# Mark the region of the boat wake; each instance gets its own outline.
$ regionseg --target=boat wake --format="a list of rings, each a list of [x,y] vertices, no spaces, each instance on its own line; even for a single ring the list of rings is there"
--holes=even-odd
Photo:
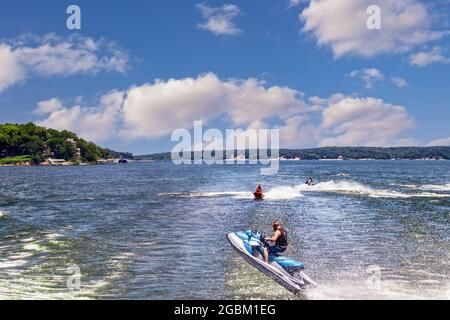
[[[398,186],[410,189],[424,190],[427,191],[440,191],[444,192],[446,191],[450,191],[450,183],[446,183],[448,184],[440,184],[442,185],[436,184],[427,184],[423,185],[407,184],[395,184]]]
[[[212,198],[227,197],[231,197],[239,199],[249,199],[253,198],[253,197],[252,193],[248,192],[230,192],[224,191],[226,192],[183,192],[163,193],[159,193],[158,196],[178,197],[185,198]]]
[[[161,193],[157,195],[162,196],[176,197],[197,198],[208,198],[231,197],[237,199],[254,199],[254,196],[252,192],[242,191],[233,192],[229,191],[225,191],[223,192],[189,192],[167,193]],[[298,188],[287,186],[281,186],[270,189],[264,193],[265,197],[263,198],[266,200],[286,200],[298,198],[303,196]]]
[[[0,243],[0,300],[20,299],[35,300],[54,300],[59,299],[63,300],[76,299],[86,300],[96,298],[100,290],[111,285],[116,280],[122,278],[127,269],[130,262],[134,257],[134,253],[124,252],[107,258],[105,265],[114,266],[114,270],[109,270],[99,275],[98,270],[91,274],[84,272],[82,279],[90,278],[90,281],[82,281],[78,290],[72,290],[68,288],[68,280],[73,271],[73,267],[79,267],[74,263],[79,263],[77,259],[79,255],[70,256],[70,253],[76,250],[78,244],[77,240],[66,238],[61,234],[53,232],[39,231],[33,235],[22,232],[18,234],[16,238],[7,239]],[[106,298],[110,297],[106,294]]]
[[[298,188],[289,186],[279,186],[268,190],[265,194],[265,199],[268,200],[286,200],[304,197],[304,196]]]
[[[332,180],[318,183],[312,186],[302,184],[291,186],[284,186],[282,185],[273,187],[264,192],[265,200],[289,200],[304,197],[304,194],[315,192],[316,193],[334,193],[346,195],[363,196],[373,198],[445,198],[450,197],[448,193],[436,193],[447,190],[450,185],[435,185],[423,186],[415,188],[417,192],[406,192],[395,190],[373,188],[351,180],[337,181]],[[253,193],[245,191],[224,191],[220,192],[191,192],[163,193],[157,194],[160,196],[195,198],[207,198],[230,197],[237,199],[253,199]]]
[[[441,191],[450,191],[450,183],[443,185],[426,185],[422,186],[422,189],[426,190]]]
[[[447,300],[450,298],[450,286],[448,283],[446,290],[444,285],[439,283],[431,285],[425,281],[419,282],[420,290],[415,286],[411,285],[408,281],[396,280],[383,280],[381,288],[374,288],[370,289],[363,281],[359,282],[348,279],[345,281],[340,281],[337,283],[322,283],[318,288],[311,288],[308,292],[308,299],[315,300],[327,300],[331,299],[340,300],[371,300],[375,299],[379,300],[387,299],[410,300],[432,299]]]
[[[319,183],[313,186],[301,185],[297,186],[301,191],[318,192],[329,192],[372,197],[373,198],[415,198],[437,198],[448,197],[449,195],[440,193],[426,192],[406,193],[394,190],[382,189],[375,189],[351,180],[345,181],[328,181]]]

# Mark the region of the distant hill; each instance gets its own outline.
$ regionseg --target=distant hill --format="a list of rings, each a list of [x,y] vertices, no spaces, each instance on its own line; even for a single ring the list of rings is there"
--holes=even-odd
[[[125,158],[132,158],[132,154],[128,153],[122,153],[100,147],[93,143],[84,140],[80,138],[75,134],[66,130],[62,131],[40,127],[32,123],[25,124],[6,124],[0,125],[0,164],[23,162],[40,163],[49,158],[64,159],[68,161],[81,162],[94,162],[100,159]]]
[[[279,156],[288,159],[316,160],[337,159],[353,159],[357,160],[366,159],[387,160],[396,159],[441,159],[450,160],[450,147],[444,146],[438,146],[434,147],[394,147],[390,148],[374,147],[330,147],[306,149],[281,149]],[[133,157],[137,160],[171,160],[171,152],[146,155],[141,155]],[[245,155],[248,159],[248,150]],[[191,153],[191,158],[194,156]],[[225,153],[223,157],[225,160]]]

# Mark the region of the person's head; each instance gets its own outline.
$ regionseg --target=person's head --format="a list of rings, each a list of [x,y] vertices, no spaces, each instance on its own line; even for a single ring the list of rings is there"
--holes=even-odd
[[[280,221],[277,220],[272,223],[272,224],[274,231],[279,230],[277,229],[282,229],[282,225]]]
[[[258,185],[257,188],[262,188],[261,185]]]

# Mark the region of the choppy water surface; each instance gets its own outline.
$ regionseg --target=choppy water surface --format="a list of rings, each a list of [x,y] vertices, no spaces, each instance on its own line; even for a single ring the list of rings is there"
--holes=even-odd
[[[307,292],[305,299],[435,298],[450,299],[449,263],[450,249],[450,162],[399,161],[282,162],[279,175],[261,178],[258,166],[175,166],[168,162],[156,162],[114,166],[10,168],[0,168],[0,298],[63,299],[81,298],[154,299],[293,299],[293,295],[251,267],[232,250],[225,237],[226,233],[244,229],[259,229],[269,234],[272,219],[281,219],[290,231],[290,245],[287,254],[304,262],[308,273],[320,286]],[[76,264],[82,272],[81,289],[73,291],[67,289],[68,268]],[[266,201],[252,201],[251,192],[261,182],[267,193]],[[317,184],[311,188],[302,183],[310,176],[314,177]]]

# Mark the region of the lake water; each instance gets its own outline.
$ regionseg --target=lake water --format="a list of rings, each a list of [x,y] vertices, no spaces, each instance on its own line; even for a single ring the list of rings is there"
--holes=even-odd
[[[307,274],[320,284],[317,288],[310,288],[304,299],[399,299],[426,298],[450,299],[449,261],[450,249],[450,161],[287,161],[281,163],[279,174],[268,177],[260,176],[259,167],[254,165],[192,166],[177,166],[165,161],[123,165],[72,167],[16,167],[0,168],[0,298],[63,299],[81,298],[104,299],[292,299],[297,298],[249,265],[232,250],[225,237],[226,233],[246,229],[257,229],[269,234],[273,219],[281,219],[290,232],[290,245],[286,254],[305,263]],[[81,270],[81,287],[77,290],[69,290],[66,283],[74,264]],[[267,194],[266,201],[253,201],[251,194],[257,184],[262,184]],[[308,176],[314,177],[316,185],[310,188],[303,184]],[[339,176],[342,171],[350,175]]]

